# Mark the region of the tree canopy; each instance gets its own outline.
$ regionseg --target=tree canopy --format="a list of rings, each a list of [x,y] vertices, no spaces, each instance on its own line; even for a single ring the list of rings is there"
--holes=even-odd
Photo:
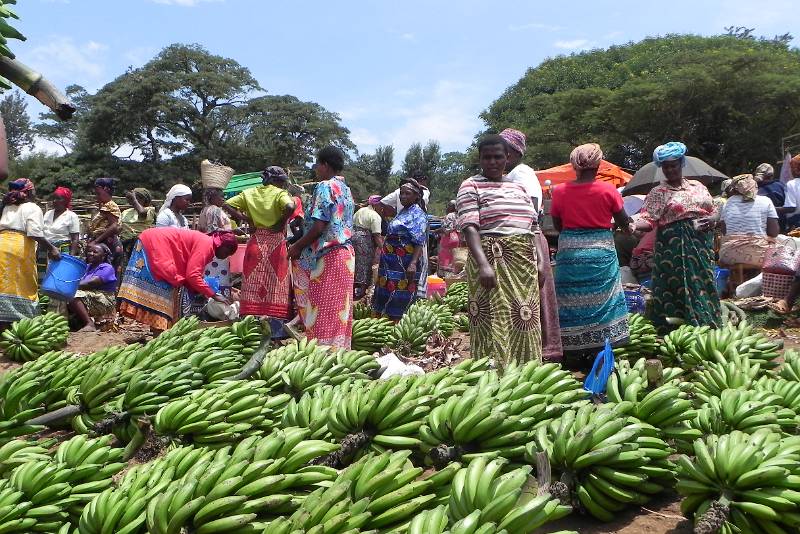
[[[680,140],[689,147],[689,152],[729,174],[750,171],[759,163],[780,160],[781,137],[800,131],[800,109],[796,104],[800,95],[800,51],[789,48],[787,35],[769,39],[754,39],[751,31],[732,28],[729,35],[710,37],[675,35],[549,59],[531,69],[515,84],[507,89],[482,115],[489,131],[496,132],[508,127],[521,128],[528,136],[527,162],[540,169],[565,162],[572,147],[583,142],[599,142],[609,160],[635,170],[648,162],[655,146],[670,140]]]

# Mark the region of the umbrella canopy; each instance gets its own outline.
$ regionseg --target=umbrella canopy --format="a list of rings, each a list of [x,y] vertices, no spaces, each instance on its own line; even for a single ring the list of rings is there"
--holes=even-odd
[[[576,176],[575,172],[571,164],[567,163],[559,166],[535,172],[543,188],[545,185],[545,180],[551,180],[551,187],[559,184],[575,180]],[[603,159],[598,170],[597,179],[611,183],[616,187],[622,186],[626,184],[631,180],[632,176],[620,167]]]
[[[638,194],[646,194],[654,187],[666,179],[661,169],[651,162],[639,169],[628,183],[623,191],[623,196]],[[728,178],[726,175],[710,166],[702,160],[698,158],[690,156],[686,156],[686,163],[683,169],[683,173],[684,177],[700,181],[707,186],[719,182]]]

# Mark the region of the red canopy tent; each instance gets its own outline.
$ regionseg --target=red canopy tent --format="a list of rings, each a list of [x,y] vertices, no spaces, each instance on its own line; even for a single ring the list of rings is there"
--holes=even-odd
[[[545,180],[551,180],[550,187],[577,179],[572,164],[568,163],[559,166],[539,171],[535,171],[542,187],[545,188]],[[616,187],[620,187],[625,185],[632,179],[632,175],[626,172],[621,167],[602,159],[597,175],[597,179],[612,183]]]

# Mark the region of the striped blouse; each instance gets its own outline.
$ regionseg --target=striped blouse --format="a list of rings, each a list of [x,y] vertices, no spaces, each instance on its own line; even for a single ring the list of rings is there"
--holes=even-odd
[[[458,217],[457,226],[461,230],[470,225],[477,227],[481,236],[504,236],[531,233],[531,228],[537,221],[537,214],[523,184],[509,181],[491,181],[480,174],[464,180],[459,189],[456,201]]]

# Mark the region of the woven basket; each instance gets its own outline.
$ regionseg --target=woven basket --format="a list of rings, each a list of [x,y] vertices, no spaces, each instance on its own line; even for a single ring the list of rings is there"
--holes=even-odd
[[[208,160],[203,160],[201,163],[201,173],[202,183],[204,188],[212,188],[225,189],[234,173],[234,169]]]
[[[795,277],[794,275],[778,274],[774,273],[764,272],[762,275],[762,295],[766,297],[781,299],[785,299],[788,295]]]

